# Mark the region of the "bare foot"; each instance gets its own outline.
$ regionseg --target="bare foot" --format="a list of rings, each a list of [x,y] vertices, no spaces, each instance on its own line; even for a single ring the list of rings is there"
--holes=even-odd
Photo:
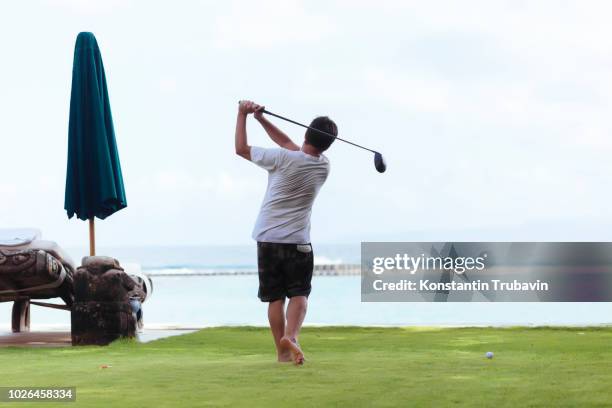
[[[278,358],[278,362],[290,362],[292,361],[292,357],[291,352],[287,349],[286,348],[281,351],[277,353]]]
[[[302,351],[297,343],[297,341],[286,336],[281,339],[280,343],[282,347],[290,351],[292,359],[296,365],[302,365],[304,362],[304,355]]]
[[[277,350],[277,354],[278,362],[292,362],[292,355],[290,349],[285,345],[281,341]]]

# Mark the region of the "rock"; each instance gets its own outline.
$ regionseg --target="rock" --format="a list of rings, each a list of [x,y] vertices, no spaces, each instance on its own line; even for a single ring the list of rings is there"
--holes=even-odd
[[[116,259],[108,257],[83,257],[82,265],[76,271],[74,277],[74,290],[75,300],[72,310],[72,339],[73,345],[80,345],[93,344],[102,345],[107,344],[120,337],[136,337],[136,317],[130,299],[144,299],[145,295],[142,285],[138,285],[134,279],[127,275]]]
[[[72,332],[72,345],[106,345],[121,337],[132,338],[136,336],[136,320],[131,306],[129,302],[82,301],[74,303],[71,314]]]

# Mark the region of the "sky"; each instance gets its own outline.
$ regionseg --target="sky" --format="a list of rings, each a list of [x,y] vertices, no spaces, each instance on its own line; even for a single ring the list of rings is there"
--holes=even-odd
[[[313,208],[312,242],[353,244],[362,241],[587,241],[612,240],[611,124],[612,90],[612,4],[604,1],[271,1],[103,1],[48,0],[0,2],[0,110],[1,114],[0,227],[39,227],[45,237],[66,246],[86,245],[87,223],[68,218],[63,211],[72,59],[75,39],[79,31],[93,31],[102,51],[129,207],[96,224],[98,245],[113,246],[247,244],[266,187],[267,173],[233,154],[233,139],[238,99],[253,99],[277,113],[305,122],[322,113],[336,120],[341,136],[384,153],[389,168],[385,174],[375,172],[371,154],[337,142],[327,153],[333,169]],[[272,148],[273,144],[253,120],[248,123],[249,143]],[[276,122],[300,143],[304,131],[291,125]]]

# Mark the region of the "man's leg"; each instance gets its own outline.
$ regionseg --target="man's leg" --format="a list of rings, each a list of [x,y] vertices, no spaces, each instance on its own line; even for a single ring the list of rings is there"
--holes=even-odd
[[[282,259],[281,247],[277,244],[257,242],[259,286],[258,296],[262,302],[268,302],[268,319],[276,348],[279,361],[291,361],[291,353],[285,348],[281,347],[280,342],[285,330],[285,314],[284,310],[285,302],[284,274],[279,264]]]
[[[292,246],[288,261],[284,265],[287,287],[287,294],[290,299],[288,305],[286,314],[287,320],[285,331],[285,335],[281,340],[281,346],[286,348],[291,351],[293,361],[297,364],[302,364],[304,361],[304,355],[298,343],[298,338],[307,310],[308,296],[311,291],[311,283],[314,265],[314,258],[311,244],[301,244]]]
[[[291,298],[290,298],[286,313],[287,317],[287,322],[285,331],[285,335],[293,340],[297,340],[300,331],[307,312],[307,296],[296,296]]]
[[[290,299],[287,309],[287,322],[284,335],[280,343],[282,347],[290,350],[296,364],[302,364],[304,361],[304,356],[298,342],[298,338],[307,310],[307,296],[295,296]]]
[[[271,330],[277,351],[278,362],[284,362],[291,361],[291,355],[289,351],[281,346],[281,340],[285,332],[285,315],[284,308],[285,302],[284,298],[276,301],[269,302],[268,311],[268,318]]]

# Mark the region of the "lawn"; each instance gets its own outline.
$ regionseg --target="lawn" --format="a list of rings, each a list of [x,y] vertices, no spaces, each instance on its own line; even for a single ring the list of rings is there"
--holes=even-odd
[[[300,340],[306,353],[307,363],[302,367],[276,363],[268,330],[261,328],[239,327],[235,328],[214,328],[144,344],[117,342],[108,347],[48,348],[0,348],[0,386],[77,386],[77,402],[68,406],[113,406],[170,407],[185,406],[312,407],[409,406],[589,406],[610,404],[612,392],[612,328],[366,328],[344,327],[305,328]],[[495,357],[490,361],[484,356],[487,351],[494,351]],[[22,408],[29,404],[19,403],[14,405]],[[50,403],[30,404],[39,407]]]

